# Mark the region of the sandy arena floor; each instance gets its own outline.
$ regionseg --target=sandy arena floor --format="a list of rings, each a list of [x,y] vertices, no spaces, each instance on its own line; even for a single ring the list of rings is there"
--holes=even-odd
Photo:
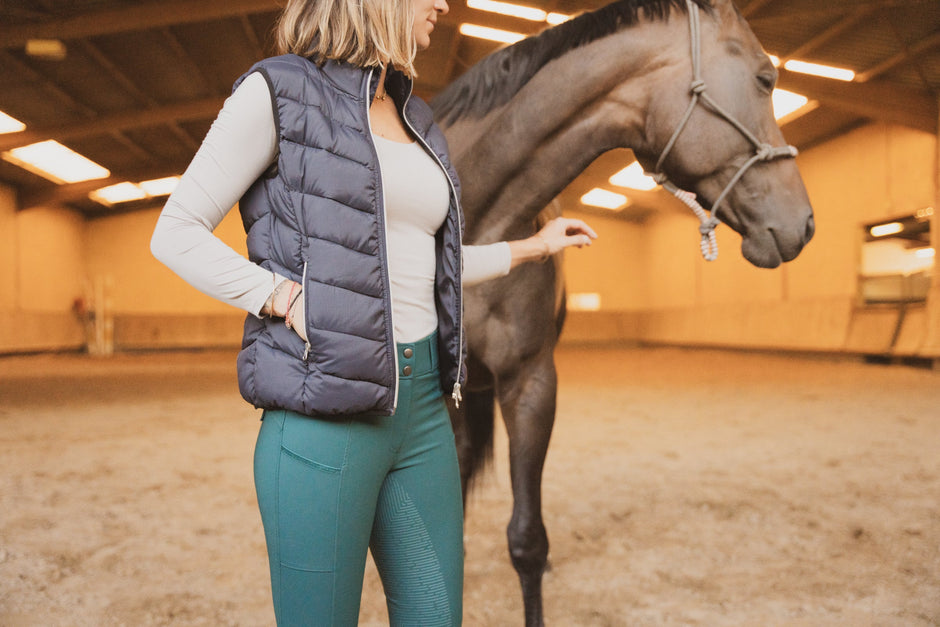
[[[552,569],[545,581],[547,622],[555,626],[940,626],[940,372],[900,366],[878,366],[849,361],[673,349],[564,349],[559,351],[559,413],[544,482],[545,517],[550,536]],[[4,626],[272,625],[265,555],[250,471],[258,413],[237,396],[232,352],[120,355],[110,360],[48,355],[0,359],[0,624]],[[473,497],[468,511],[465,626],[522,625],[520,593],[506,553],[504,530],[510,511],[505,438],[500,433],[493,467]],[[378,578],[370,566],[362,604],[361,625],[384,625],[384,603]]]

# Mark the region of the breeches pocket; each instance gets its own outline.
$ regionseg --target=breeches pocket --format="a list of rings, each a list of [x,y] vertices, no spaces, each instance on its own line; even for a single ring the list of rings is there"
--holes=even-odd
[[[341,530],[336,528],[339,520],[340,494],[343,469],[346,463],[350,426],[347,420],[312,419],[293,415],[285,421],[278,466],[277,493],[277,510],[280,562],[284,567],[313,572],[324,572],[332,570],[335,558],[336,539]]]

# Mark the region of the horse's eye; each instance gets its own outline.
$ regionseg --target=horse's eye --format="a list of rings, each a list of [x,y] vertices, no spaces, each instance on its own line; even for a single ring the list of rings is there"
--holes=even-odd
[[[767,92],[772,92],[775,86],[776,80],[776,76],[771,73],[761,73],[756,76],[759,86],[760,84],[761,89]]]

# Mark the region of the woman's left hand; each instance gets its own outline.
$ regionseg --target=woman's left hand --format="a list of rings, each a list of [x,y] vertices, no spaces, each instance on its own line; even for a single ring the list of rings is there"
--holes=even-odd
[[[593,229],[582,220],[570,218],[559,217],[553,219],[542,227],[535,235],[523,240],[517,240],[509,242],[511,259],[511,267],[530,261],[543,261],[567,247],[574,246],[581,247],[590,245],[597,236]]]
[[[546,250],[545,257],[550,256],[570,246],[582,247],[591,245],[592,241],[597,238],[596,232],[582,220],[562,217],[557,217],[546,223],[534,237],[544,242]]]

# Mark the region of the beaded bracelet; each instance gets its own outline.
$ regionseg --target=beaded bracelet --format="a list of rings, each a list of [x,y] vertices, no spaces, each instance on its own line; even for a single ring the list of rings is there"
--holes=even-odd
[[[292,283],[288,298],[288,306],[284,318],[285,324],[288,328],[292,328],[293,324],[293,309],[295,304],[302,294],[302,289],[298,292],[297,296],[294,296],[294,292],[298,285],[297,283]]]

